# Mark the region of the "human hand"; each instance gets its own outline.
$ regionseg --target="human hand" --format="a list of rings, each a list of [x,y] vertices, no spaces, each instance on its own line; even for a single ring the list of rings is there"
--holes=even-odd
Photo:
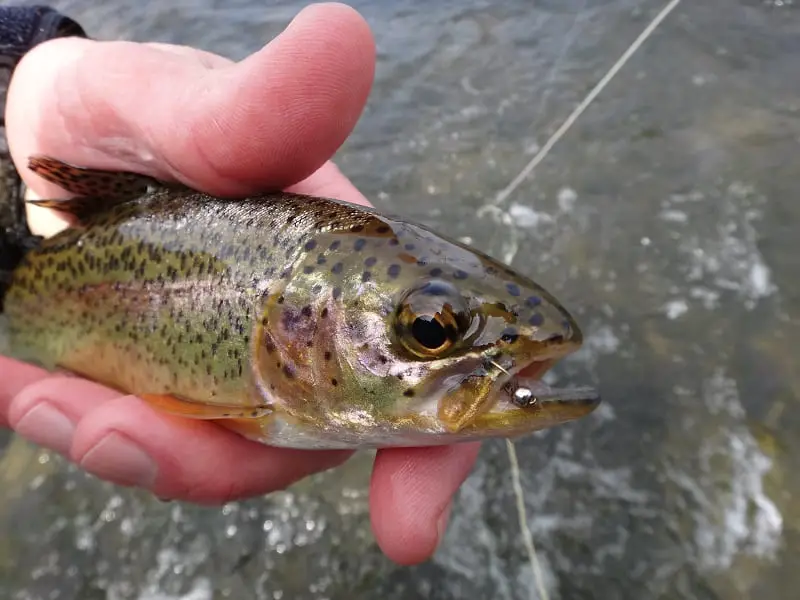
[[[237,195],[278,188],[369,204],[329,159],[351,132],[365,104],[373,79],[375,48],[368,26],[356,12],[340,4],[315,5],[301,12],[286,31],[260,51],[236,64],[219,56],[186,47],[73,39],[54,40],[38,47],[23,59],[16,71],[7,100],[7,130],[11,151],[29,188],[39,197],[57,197],[65,193],[23,168],[31,154],[47,154],[78,165],[143,172],[159,178],[176,180],[210,193]],[[154,410],[141,400],[78,378],[48,372],[0,357],[0,425],[8,426],[27,439],[61,453],[94,475],[121,485],[143,487],[160,497],[212,505],[263,494],[285,487],[307,475],[341,465],[351,453],[278,449],[251,442],[213,423],[176,418]],[[374,533],[381,548],[392,559],[405,565],[423,561],[434,552],[445,527],[452,496],[466,477],[479,451],[476,443],[446,447],[380,450],[375,460],[370,491],[370,506]],[[53,213],[31,207],[31,224],[37,232],[52,233],[59,224]]]

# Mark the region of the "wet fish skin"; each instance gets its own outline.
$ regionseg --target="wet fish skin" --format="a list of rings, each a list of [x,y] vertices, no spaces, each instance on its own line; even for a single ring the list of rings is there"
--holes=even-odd
[[[571,315],[543,287],[484,254],[413,223],[336,200],[278,193],[243,199],[217,198],[132,174],[109,173],[72,167],[45,157],[32,159],[31,169],[83,198],[38,202],[76,215],[78,223],[29,252],[15,272],[5,301],[12,349],[16,357],[52,368],[60,367],[143,398],[164,410],[188,417],[214,419],[247,437],[270,444],[306,448],[348,448],[429,445],[527,433],[589,414],[600,400],[593,391],[560,403],[556,392],[547,402],[516,407],[511,388],[539,376],[557,360],[579,347],[583,336]],[[434,352],[418,341],[442,343]]]

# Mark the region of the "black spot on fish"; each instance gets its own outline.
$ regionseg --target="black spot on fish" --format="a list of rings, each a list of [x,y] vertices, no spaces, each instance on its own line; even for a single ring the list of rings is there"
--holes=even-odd
[[[284,375],[289,379],[293,379],[295,376],[295,372],[293,368],[289,365],[285,365],[282,370]]]
[[[542,325],[544,321],[543,315],[539,313],[535,313],[529,318],[528,322],[530,325],[538,327]]]
[[[366,244],[366,240],[362,238],[358,238],[354,244],[354,249],[355,251],[359,251],[363,249],[363,248]]]
[[[371,275],[372,275],[370,271],[364,271],[361,278],[362,282],[369,282],[371,279]]]
[[[304,267],[303,272],[306,274],[310,274],[314,272],[314,267],[309,265]]]
[[[520,289],[517,284],[511,283],[507,283],[506,285],[506,289],[510,295],[516,297],[520,295]]]
[[[335,240],[337,241],[332,242],[329,247],[330,250],[333,251],[337,250],[340,246],[341,245],[341,241],[339,240]]]
[[[332,355],[330,351],[326,351],[324,354],[324,360],[328,361],[331,359]]]
[[[541,304],[541,298],[537,296],[531,296],[526,299],[526,305],[530,307],[535,307]]]
[[[332,296],[334,300],[338,299],[341,295],[342,291],[340,287],[334,287],[332,291]]]
[[[310,305],[306,305],[301,309],[301,313],[304,317],[309,318],[312,314],[312,308]]]
[[[365,266],[370,267],[374,266],[377,262],[377,258],[375,257],[368,257],[364,262]]]
[[[332,274],[337,274],[341,273],[343,269],[343,264],[340,262],[338,262],[332,266],[330,270]]]
[[[406,397],[412,397],[416,394],[415,393],[414,389],[409,388],[404,391],[403,394]]]
[[[433,277],[438,277],[442,275],[442,269],[438,268],[435,268],[431,269],[430,274]]]
[[[388,276],[393,279],[397,277],[400,273],[401,269],[400,265],[396,264],[393,264],[388,267],[387,272]]]
[[[333,378],[331,379],[331,383],[334,387],[338,386],[338,382],[337,379]]]
[[[380,226],[376,229],[376,233],[383,234],[388,233],[390,229],[388,226],[384,225]]]
[[[328,314],[328,308],[326,307],[324,308],[323,308],[320,314],[321,318],[327,318]]]
[[[505,342],[512,343],[517,340],[519,336],[518,331],[514,328],[505,328],[501,333],[501,340]]]
[[[356,233],[363,231],[364,228],[363,225],[355,225],[350,228],[350,230],[351,232]]]
[[[305,250],[310,251],[317,247],[317,243],[314,239],[307,241],[304,246]]]
[[[465,271],[458,269],[454,272],[454,274],[453,275],[455,279],[460,280],[467,279],[468,275]]]

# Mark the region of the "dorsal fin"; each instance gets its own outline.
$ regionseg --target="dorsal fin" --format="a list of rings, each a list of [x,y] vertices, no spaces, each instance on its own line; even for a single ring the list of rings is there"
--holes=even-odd
[[[113,200],[130,200],[142,195],[154,188],[165,187],[163,183],[151,177],[131,172],[94,169],[75,166],[48,156],[31,156],[27,166],[35,173],[44,179],[60,187],[69,193],[84,197],[107,198]]]
[[[58,186],[72,194],[76,194],[74,198],[29,200],[28,203],[57,210],[71,215],[81,220],[95,211],[138,198],[155,189],[166,187],[180,187],[179,185],[167,184],[151,177],[131,172],[94,169],[75,166],[48,156],[30,156],[28,164],[30,169],[45,180]]]

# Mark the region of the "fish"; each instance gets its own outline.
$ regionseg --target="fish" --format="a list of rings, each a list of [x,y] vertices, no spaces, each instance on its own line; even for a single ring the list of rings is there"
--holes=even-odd
[[[600,394],[593,386],[559,389],[546,385],[541,378],[555,363],[580,348],[584,337],[575,319],[550,292],[530,278],[481,251],[400,216],[335,199],[275,191],[234,198],[213,196],[175,182],[158,180],[139,173],[102,170],[38,154],[27,159],[31,172],[69,193],[69,198],[26,200],[68,216],[69,227],[48,238],[17,234],[20,258],[2,274],[0,291],[8,356],[52,370],[67,371],[144,400],[159,411],[185,418],[210,420],[250,440],[273,446],[308,449],[354,449],[433,446],[496,438],[514,438],[587,416],[600,404]],[[23,231],[24,210],[17,210],[16,232]]]

